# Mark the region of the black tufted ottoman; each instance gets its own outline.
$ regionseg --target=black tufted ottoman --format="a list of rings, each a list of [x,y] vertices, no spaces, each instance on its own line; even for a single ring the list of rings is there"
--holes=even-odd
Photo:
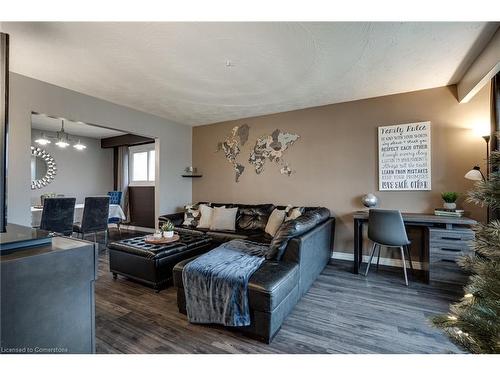
[[[143,237],[136,237],[111,243],[108,245],[109,251],[109,266],[114,278],[119,274],[148,285],[152,287],[158,292],[162,289],[172,284],[172,269],[178,262],[204,253],[214,247],[211,242],[211,238],[204,234],[185,232],[179,232],[180,240],[167,245],[154,245],[146,244]]]

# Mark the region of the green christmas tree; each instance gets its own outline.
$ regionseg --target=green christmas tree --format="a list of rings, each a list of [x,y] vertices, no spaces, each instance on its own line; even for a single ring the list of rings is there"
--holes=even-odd
[[[459,302],[451,305],[449,314],[437,316],[432,319],[433,324],[441,328],[458,344],[472,353],[500,353],[500,221],[494,220],[486,224],[478,224],[475,228],[475,239],[473,245],[476,254],[461,258],[458,264],[471,274],[468,283],[464,289],[465,294]],[[468,201],[483,206],[487,206],[493,211],[500,209],[500,152],[493,152],[490,158],[490,162],[493,171],[486,181],[477,182],[474,188],[468,195]]]

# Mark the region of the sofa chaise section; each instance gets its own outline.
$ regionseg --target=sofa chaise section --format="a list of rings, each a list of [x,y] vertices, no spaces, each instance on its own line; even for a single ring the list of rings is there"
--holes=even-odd
[[[279,260],[266,260],[263,264],[249,279],[248,293],[251,321],[251,325],[236,328],[254,338],[270,343],[279,330],[285,319],[293,309],[302,296],[308,291],[312,284],[327,264],[331,256],[335,220],[331,217],[325,217],[324,208],[322,214],[316,217],[317,222],[308,222],[309,227],[299,234],[288,239],[284,251]],[[179,311],[186,314],[186,305],[182,274],[184,266],[195,258],[191,258],[178,263],[173,269],[173,279],[174,285],[177,289],[177,300]],[[183,216],[170,216],[169,220],[180,222]]]

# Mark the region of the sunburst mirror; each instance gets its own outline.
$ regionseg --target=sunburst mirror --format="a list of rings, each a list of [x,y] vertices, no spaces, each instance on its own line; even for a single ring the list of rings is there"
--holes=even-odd
[[[56,164],[54,159],[49,153],[42,149],[37,147],[31,146],[31,190],[39,189],[43,188],[53,181],[55,177],[57,171]]]

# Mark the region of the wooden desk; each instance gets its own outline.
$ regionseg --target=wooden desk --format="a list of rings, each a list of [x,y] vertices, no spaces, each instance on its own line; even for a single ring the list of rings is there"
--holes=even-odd
[[[420,260],[429,260],[429,228],[440,228],[451,231],[473,225],[477,223],[475,220],[465,217],[447,217],[430,214],[408,213],[401,213],[406,226],[420,226],[424,228],[423,235],[423,239],[424,249],[420,251]],[[360,266],[362,262],[363,246],[363,225],[368,222],[368,210],[357,211],[353,214],[354,222],[354,263],[353,272],[358,275]],[[429,268],[424,269],[424,278],[427,283],[429,280]]]

